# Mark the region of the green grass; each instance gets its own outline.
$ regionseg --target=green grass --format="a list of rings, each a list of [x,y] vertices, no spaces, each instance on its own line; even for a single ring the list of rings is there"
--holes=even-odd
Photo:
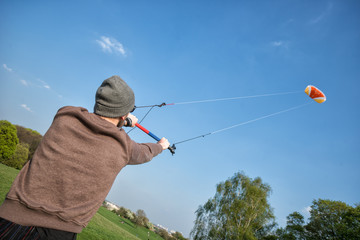
[[[77,240],[108,239],[130,239],[128,240],[137,239],[141,239],[148,240],[148,232],[151,240],[162,240],[163,238],[149,230],[143,227],[137,227],[130,221],[126,219],[120,217],[103,207],[101,207],[85,229],[78,236]]]
[[[78,235],[77,240],[110,240],[114,239],[119,240],[148,240],[148,231],[151,240],[162,240],[163,238],[149,230],[143,227],[136,227],[131,221],[122,218],[118,216],[114,213],[108,210],[103,207],[102,206],[94,216],[86,228]],[[4,201],[6,195],[19,171],[13,168],[0,164],[0,204]]]
[[[95,215],[92,219],[87,227],[78,235],[77,240],[98,240],[105,239],[103,240],[112,239],[137,240],[141,239],[128,232],[119,226],[117,223],[110,220],[103,215],[98,213],[104,211],[111,212],[104,208],[101,208]],[[119,219],[116,220],[120,223]]]
[[[10,188],[12,183],[17,175],[19,171],[19,170],[7,166],[0,163],[0,204],[2,204],[6,196],[6,195]]]

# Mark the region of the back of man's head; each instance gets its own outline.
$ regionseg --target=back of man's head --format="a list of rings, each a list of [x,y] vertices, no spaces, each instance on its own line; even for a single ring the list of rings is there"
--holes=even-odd
[[[133,110],[135,105],[135,96],[133,91],[120,77],[115,75],[103,81],[101,85],[97,90],[95,100],[94,113],[104,117],[115,118],[123,116],[127,114]]]

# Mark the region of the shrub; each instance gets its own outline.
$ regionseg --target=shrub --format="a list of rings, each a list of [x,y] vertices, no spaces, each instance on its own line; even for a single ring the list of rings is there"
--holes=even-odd
[[[21,144],[17,144],[14,154],[7,160],[4,161],[4,165],[5,163],[6,165],[20,170],[25,164],[27,162],[28,158],[29,150],[29,146],[26,144],[25,144],[19,143]]]
[[[5,161],[9,159],[14,153],[16,149],[16,147],[19,142],[19,140],[17,136],[17,132],[16,127],[9,122],[5,120],[1,120],[0,123],[0,162],[6,164]]]

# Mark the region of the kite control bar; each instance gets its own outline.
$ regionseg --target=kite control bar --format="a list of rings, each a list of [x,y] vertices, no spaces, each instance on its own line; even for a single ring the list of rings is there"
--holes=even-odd
[[[139,124],[137,123],[134,125],[150,136],[157,141],[160,141],[161,139],[142,126]],[[175,150],[176,148],[174,144],[173,145],[168,147],[168,148],[172,154],[173,155],[175,154]]]

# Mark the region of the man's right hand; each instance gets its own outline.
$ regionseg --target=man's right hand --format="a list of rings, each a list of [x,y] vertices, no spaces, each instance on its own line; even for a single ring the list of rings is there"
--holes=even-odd
[[[161,138],[159,142],[158,140],[158,144],[160,144],[162,146],[163,150],[167,149],[170,145],[169,141],[165,138],[163,136],[162,140]]]

